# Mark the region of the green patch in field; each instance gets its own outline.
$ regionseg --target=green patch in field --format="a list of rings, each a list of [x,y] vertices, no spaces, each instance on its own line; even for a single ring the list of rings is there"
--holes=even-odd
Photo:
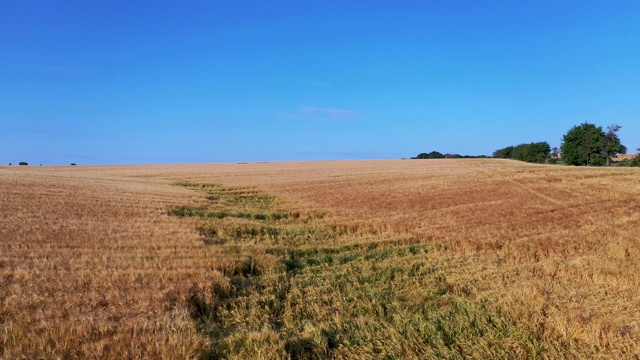
[[[180,183],[180,185],[206,193],[206,203],[191,207],[184,206],[168,211],[172,216],[199,218],[198,230],[206,246],[216,246],[215,271],[209,288],[194,287],[185,301],[202,334],[210,339],[211,347],[203,356],[213,358],[428,358],[516,358],[542,356],[542,351],[533,334],[517,327],[480,299],[474,299],[473,283],[463,282],[455,271],[466,270],[445,265],[452,255],[444,247],[436,248],[408,235],[385,232],[363,226],[338,223],[325,214],[304,214],[286,209],[283,203],[254,189]]]

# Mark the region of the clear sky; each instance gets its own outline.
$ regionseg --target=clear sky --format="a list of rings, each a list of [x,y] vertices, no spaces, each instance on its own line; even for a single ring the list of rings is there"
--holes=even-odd
[[[25,161],[31,164],[110,164],[401,158],[435,150],[445,153],[490,155],[496,148],[542,140],[559,147],[563,133],[573,126],[587,121],[605,127],[613,122],[623,126],[618,136],[631,152],[640,146],[640,1],[345,1],[114,1],[56,1],[0,0],[0,165]]]

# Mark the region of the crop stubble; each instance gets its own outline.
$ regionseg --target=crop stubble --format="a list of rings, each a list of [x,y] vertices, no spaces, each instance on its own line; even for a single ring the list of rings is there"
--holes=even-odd
[[[412,258],[409,252],[391,246],[352,255],[359,260],[327,270],[319,266],[301,271],[292,287],[321,297],[332,292],[311,290],[350,281],[349,268],[380,275],[378,286],[389,284],[389,301],[400,307],[396,320],[387,320],[388,328],[367,329],[375,341],[389,341],[368,347],[344,338],[344,333],[327,331],[362,327],[370,304],[362,303],[362,316],[345,314],[338,320],[313,313],[327,309],[323,307],[286,310],[271,331],[272,355],[287,356],[323,340],[327,348],[318,350],[334,357],[372,356],[383,353],[406,356],[468,356],[491,355],[591,357],[638,356],[640,337],[639,261],[640,173],[634,169],[542,166],[502,160],[426,160],[422,161],[349,161],[333,162],[93,167],[1,167],[0,174],[0,354],[4,357],[195,357],[218,343],[207,337],[189,312],[188,301],[194,288],[210,289],[229,255],[227,246],[207,245],[197,229],[203,225],[197,218],[167,216],[167,212],[180,206],[201,206],[207,203],[206,194],[173,184],[180,182],[250,188],[275,197],[289,212],[329,214],[320,224],[364,230],[377,236],[343,237],[340,241],[365,244],[383,238],[403,237],[430,248],[429,253]],[[514,330],[495,341],[527,342],[504,346],[506,353],[490,353],[501,345],[469,339],[475,335],[459,330],[461,339],[442,337],[444,342],[431,344],[450,353],[427,352],[428,344],[419,347],[415,323],[403,341],[398,334],[397,318],[430,317],[416,308],[434,306],[425,302],[431,286],[452,290],[442,306],[466,306],[493,314]],[[388,280],[386,270],[399,267],[398,274],[421,262],[434,269],[434,282],[412,279]],[[286,319],[303,314],[318,317],[321,339],[317,341],[313,326]],[[287,331],[309,335],[281,340],[276,332]],[[244,243],[242,250],[264,253],[263,245]],[[443,335],[454,336],[436,319],[430,319]],[[352,290],[355,294],[372,292],[366,283]],[[287,302],[303,296],[294,291],[287,294]],[[327,342],[343,341],[343,347],[331,348]],[[319,277],[324,280],[310,287],[308,282]],[[472,352],[454,348],[457,341]],[[232,339],[226,343],[230,352],[235,350]]]

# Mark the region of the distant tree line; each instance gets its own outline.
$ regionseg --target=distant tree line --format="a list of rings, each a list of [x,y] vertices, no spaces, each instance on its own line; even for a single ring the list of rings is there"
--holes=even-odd
[[[414,157],[411,157],[411,159],[442,159],[449,158],[447,159],[456,158],[486,158],[488,157],[484,155],[474,156],[469,155],[451,154],[443,154],[437,151],[433,151],[429,153],[421,153]]]
[[[22,161],[21,163],[20,161],[18,165],[24,166],[28,166],[29,164],[26,162]],[[77,166],[77,164],[76,163],[72,163],[69,165],[73,166]],[[12,163],[9,163],[9,166],[12,166]],[[42,166],[42,164],[39,165]]]
[[[412,159],[438,159],[445,158],[445,155],[437,151],[433,151],[429,153],[421,153],[416,156],[411,158]]]
[[[621,126],[614,124],[607,127],[605,132],[602,127],[587,122],[574,126],[563,136],[561,147],[550,147],[549,143],[545,141],[520,144],[499,149],[493,152],[492,157],[517,160],[534,163],[549,163],[554,164],[559,163],[568,165],[609,166],[616,155],[626,153],[627,148],[622,145],[618,136]],[[473,158],[483,158],[487,156],[464,156],[457,154],[443,154],[437,151],[426,153],[421,153],[411,159]],[[614,165],[620,166],[640,166],[640,147],[639,154],[632,158],[622,160]]]
[[[622,127],[616,124],[609,125],[606,131],[601,127],[588,122],[572,127],[563,137],[560,149],[556,147],[550,149],[548,142],[541,142],[517,145],[496,150],[493,154],[493,158],[504,158],[537,163],[562,163],[568,165],[609,166],[613,157],[619,154],[625,154],[627,149],[621,143],[617,134]],[[622,166],[640,166],[640,154],[632,159],[625,159],[616,165]]]
[[[550,158],[551,150],[549,143],[544,141],[542,142],[538,142],[525,144],[521,144],[516,146],[510,146],[494,151],[493,156],[495,158],[511,159],[535,163],[545,163]]]

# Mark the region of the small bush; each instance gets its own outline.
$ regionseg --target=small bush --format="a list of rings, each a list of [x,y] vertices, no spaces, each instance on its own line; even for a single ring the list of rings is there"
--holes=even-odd
[[[19,162],[19,165],[26,166],[29,164],[26,162]]]

